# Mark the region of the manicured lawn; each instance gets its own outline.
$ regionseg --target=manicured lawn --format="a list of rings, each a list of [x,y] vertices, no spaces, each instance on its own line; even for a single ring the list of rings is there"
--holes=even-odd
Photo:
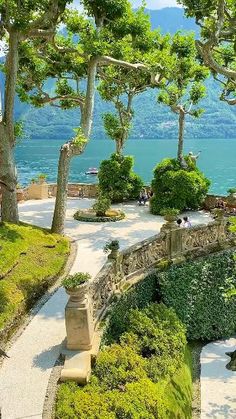
[[[64,266],[69,254],[69,240],[56,234],[51,234],[46,230],[36,227],[24,224],[16,225],[4,223],[0,225],[0,331],[8,327],[38,299],[58,275]]]

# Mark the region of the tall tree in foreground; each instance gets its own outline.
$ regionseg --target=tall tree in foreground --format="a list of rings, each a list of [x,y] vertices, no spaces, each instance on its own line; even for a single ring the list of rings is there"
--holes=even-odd
[[[230,105],[236,105],[236,45],[235,41],[236,37],[236,2],[233,0],[216,0],[212,1],[206,0],[197,1],[189,0],[179,0],[178,2],[184,6],[187,16],[195,17],[197,23],[201,29],[201,39],[196,41],[196,46],[203,59],[204,63],[211,71],[213,75],[222,85],[222,93],[220,98],[225,101]]]
[[[139,18],[145,14],[141,11],[133,12],[128,0],[107,0],[101,4],[97,1],[88,0],[83,2],[85,10],[90,18],[85,17],[76,11],[69,11],[64,21],[69,36],[57,36],[53,48],[46,44],[41,45],[37,43],[25,44],[21,62],[22,74],[20,82],[20,93],[22,99],[27,99],[36,106],[48,104],[65,109],[77,106],[80,111],[80,121],[74,137],[61,147],[58,172],[56,201],[52,226],[52,231],[63,234],[65,215],[68,179],[71,158],[82,153],[90,137],[92,124],[97,73],[98,68],[111,65],[118,66],[132,70],[141,70],[148,73],[153,83],[159,81],[158,65],[148,66],[141,62],[142,52],[134,57],[132,51],[134,43],[149,49],[155,45],[147,37],[150,31],[150,23],[147,27],[147,17],[144,21]],[[45,80],[50,77],[56,78],[56,90],[51,94],[45,88]],[[127,61],[124,61],[124,47],[126,51]],[[30,76],[28,68],[33,68]]]
[[[2,187],[2,210],[1,214],[2,220],[17,223],[19,219],[16,194],[17,177],[14,159],[15,133],[14,124],[14,101],[15,97],[19,63],[19,48],[22,42],[34,38],[46,39],[47,41],[52,39],[57,25],[60,21],[60,17],[64,11],[66,3],[64,0],[34,0],[30,1],[12,0],[0,0],[0,38],[2,42],[6,43],[6,59],[1,69],[5,74],[4,103],[3,110],[0,122],[0,180]]]
[[[159,94],[157,99],[159,103],[163,103],[170,107],[173,112],[178,115],[178,146],[177,157],[179,161],[183,162],[184,134],[186,116],[188,115],[197,118],[202,114],[203,110],[197,106],[201,100],[205,95],[206,89],[203,83],[208,74],[207,68],[201,65],[197,59],[197,52],[193,35],[185,35],[177,32],[172,38],[170,46],[170,58],[166,76],[168,81],[163,80]]]

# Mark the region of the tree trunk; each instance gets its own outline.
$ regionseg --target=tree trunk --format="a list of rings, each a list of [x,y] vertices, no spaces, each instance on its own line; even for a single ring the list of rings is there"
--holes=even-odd
[[[177,157],[180,162],[183,156],[183,153],[184,137],[185,118],[185,114],[184,112],[180,110],[179,113],[179,129],[178,144],[178,148]]]
[[[15,144],[14,131],[14,105],[16,86],[18,67],[18,47],[19,37],[17,32],[12,31],[9,35],[9,49],[6,64],[6,79],[5,90],[4,111],[3,118],[0,124],[0,178],[8,187],[3,187],[2,198],[2,221],[6,221],[16,223],[18,223],[19,219],[18,211],[16,190],[17,180],[13,149]]]
[[[72,156],[70,151],[69,144],[66,143],[61,147],[58,168],[57,185],[57,189],[55,206],[51,231],[60,234],[64,234],[64,226],[66,211],[66,206],[69,172],[70,161]]]
[[[0,177],[2,184],[2,196],[1,213],[1,217],[2,221],[10,222],[14,223],[18,223],[19,219],[18,210],[16,188],[17,182],[13,151],[8,137],[4,128],[1,123],[0,134],[0,139],[1,143],[0,150]]]
[[[116,143],[116,154],[122,154],[123,148],[123,143],[121,139],[115,141]]]
[[[65,221],[66,210],[67,192],[69,175],[70,161],[73,156],[81,154],[83,152],[83,148],[77,149],[79,148],[73,147],[73,143],[66,143],[61,149],[58,168],[57,189],[56,199],[52,225],[52,231],[59,234],[63,234]],[[86,95],[85,104],[81,116],[81,128],[85,136],[88,140],[91,132],[93,115],[95,90],[95,84],[97,69],[97,61],[95,58],[91,58],[88,68],[88,74]]]
[[[95,87],[95,83],[97,71],[97,59],[93,57],[92,57],[88,66],[88,75],[87,84],[86,95],[85,104],[82,112],[81,119],[81,128],[86,138],[89,139],[91,133],[93,116],[94,107]]]

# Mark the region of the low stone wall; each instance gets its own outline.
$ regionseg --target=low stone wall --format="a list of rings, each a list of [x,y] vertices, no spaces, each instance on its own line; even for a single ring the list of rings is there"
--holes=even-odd
[[[95,198],[97,197],[98,193],[98,185],[96,184],[75,183],[74,183],[69,183],[68,186],[68,197]],[[55,184],[49,184],[49,195],[52,196],[56,196],[57,185]]]
[[[113,294],[120,293],[145,276],[149,270],[153,270],[160,263],[164,261],[180,262],[216,251],[226,247],[234,246],[235,242],[234,235],[228,230],[226,220],[223,218],[212,222],[207,225],[200,225],[185,229],[177,228],[173,225],[168,223],[164,225],[160,234],[154,236],[135,245],[124,251],[120,252],[117,258],[113,260],[109,259],[92,282],[90,286],[90,296],[93,306],[94,320],[96,324],[99,321],[108,307]]]

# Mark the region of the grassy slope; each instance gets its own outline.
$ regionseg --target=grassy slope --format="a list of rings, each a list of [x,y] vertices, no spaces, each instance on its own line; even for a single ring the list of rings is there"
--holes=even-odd
[[[180,419],[188,419],[192,418],[192,358],[191,353],[189,349],[187,349],[185,355],[185,362],[179,370],[174,375],[169,383],[160,382],[158,385],[161,387],[165,386],[164,396],[162,400],[166,409],[166,413],[165,418],[160,419],[169,419],[173,418]]]
[[[69,251],[69,243],[67,239],[57,235],[51,234],[47,231],[33,226],[24,225],[0,224],[0,330],[9,325],[18,315],[22,313],[33,304],[38,297],[43,293],[52,282],[53,278],[59,274],[67,259]]]

